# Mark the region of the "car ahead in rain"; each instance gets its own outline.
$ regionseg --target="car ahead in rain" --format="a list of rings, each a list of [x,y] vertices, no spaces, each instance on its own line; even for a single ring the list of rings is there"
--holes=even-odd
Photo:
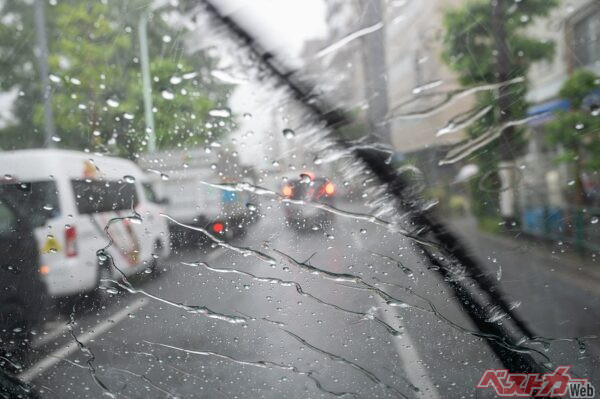
[[[166,220],[160,216],[161,208],[145,199],[141,182],[145,175],[134,163],[128,160],[63,150],[23,150],[1,153],[0,158],[0,168],[5,174],[5,181],[0,190],[14,190],[11,186],[26,187],[15,196],[35,233],[43,267],[41,273],[48,292],[51,296],[60,297],[90,291],[100,286],[101,280],[127,276],[155,267],[158,261],[168,255],[170,246]]]
[[[297,230],[319,230],[325,225],[331,224],[334,218],[333,213],[323,208],[334,205],[335,201],[336,187],[327,177],[316,177],[314,173],[309,172],[301,173],[299,178],[286,181],[282,186],[281,193],[284,198],[284,209],[287,225]]]
[[[232,156],[223,151],[208,152],[201,150],[172,150],[143,155],[139,161],[141,166],[146,169],[154,191],[155,201],[162,204],[169,219],[169,226],[173,243],[182,244],[206,242],[206,235],[193,229],[199,228],[217,236],[229,239],[244,235],[258,219],[258,205],[251,194],[231,187],[231,183],[242,181],[255,183],[255,176],[253,168],[235,163]]]
[[[32,329],[40,324],[44,315],[44,310],[48,304],[47,291],[41,277],[48,267],[40,263],[39,251],[33,228],[28,217],[28,210],[23,210],[18,199],[20,191],[27,191],[30,187],[26,185],[20,186],[8,185],[0,183],[0,280],[2,284],[0,291],[0,348],[1,356],[9,359],[10,363],[18,364],[27,353],[32,337]]]

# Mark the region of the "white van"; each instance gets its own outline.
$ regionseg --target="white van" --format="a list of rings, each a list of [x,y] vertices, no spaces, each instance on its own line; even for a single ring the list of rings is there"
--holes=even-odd
[[[158,260],[167,256],[170,250],[167,220],[159,215],[162,211],[160,204],[154,204],[143,186],[146,176],[136,164],[129,160],[66,150],[34,149],[0,153],[0,190],[12,189],[22,192],[22,203],[30,213],[41,255],[40,270],[50,295],[65,296],[92,290],[99,286],[101,278],[110,277],[118,279],[121,275],[117,268],[127,276],[155,266]],[[115,268],[111,266],[98,251],[105,248],[108,255],[113,259]]]
[[[256,173],[252,167],[239,164],[236,157],[225,151],[214,150],[209,153],[202,149],[172,149],[144,155],[139,160],[140,166],[153,174],[155,181],[154,187],[165,206],[167,214],[174,219],[184,224],[202,227],[217,235],[228,238],[244,234],[258,219],[258,198],[245,192],[237,192],[220,189],[205,183],[224,184],[238,182],[257,184]],[[193,231],[171,224],[172,242],[180,244],[187,241],[186,236],[194,235]],[[196,234],[197,238],[204,239],[204,234]],[[161,173],[164,178],[159,178]]]

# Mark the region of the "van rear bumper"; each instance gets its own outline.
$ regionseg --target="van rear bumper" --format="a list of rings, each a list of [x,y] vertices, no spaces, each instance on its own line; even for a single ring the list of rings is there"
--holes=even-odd
[[[69,262],[65,265],[49,265],[49,273],[43,277],[49,295],[55,297],[67,296],[90,291],[97,287],[97,267],[90,267],[83,265],[75,264]]]

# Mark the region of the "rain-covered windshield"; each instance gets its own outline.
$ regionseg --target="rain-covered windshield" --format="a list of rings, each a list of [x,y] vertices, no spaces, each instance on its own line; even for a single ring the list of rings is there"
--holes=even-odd
[[[596,260],[600,244],[600,47],[600,4],[593,0],[199,0],[28,0],[2,0],[0,8],[0,202],[7,186],[15,188],[0,244],[0,393],[6,397],[218,398],[345,397],[386,398],[593,397],[600,388],[600,274]]]
[[[42,226],[50,219],[60,214],[60,208],[57,195],[55,182],[49,181],[19,182],[20,183],[13,182],[11,178],[6,178],[6,182],[0,185],[0,196],[4,199],[13,203],[18,203],[20,209],[27,213],[29,222],[37,227]]]

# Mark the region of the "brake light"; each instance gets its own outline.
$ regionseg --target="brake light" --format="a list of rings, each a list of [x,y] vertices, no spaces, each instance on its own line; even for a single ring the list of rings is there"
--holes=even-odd
[[[73,226],[67,226],[65,230],[65,253],[67,257],[73,257],[77,255],[78,251],[77,252],[76,232],[76,228]]]
[[[332,182],[327,182],[325,186],[325,190],[326,194],[331,196],[332,195],[335,193],[335,187]]]
[[[224,230],[224,225],[221,223],[218,222],[213,224],[212,228],[215,233],[222,233]]]
[[[283,195],[286,197],[291,197],[293,194],[293,188],[289,185],[285,185],[282,190]]]

